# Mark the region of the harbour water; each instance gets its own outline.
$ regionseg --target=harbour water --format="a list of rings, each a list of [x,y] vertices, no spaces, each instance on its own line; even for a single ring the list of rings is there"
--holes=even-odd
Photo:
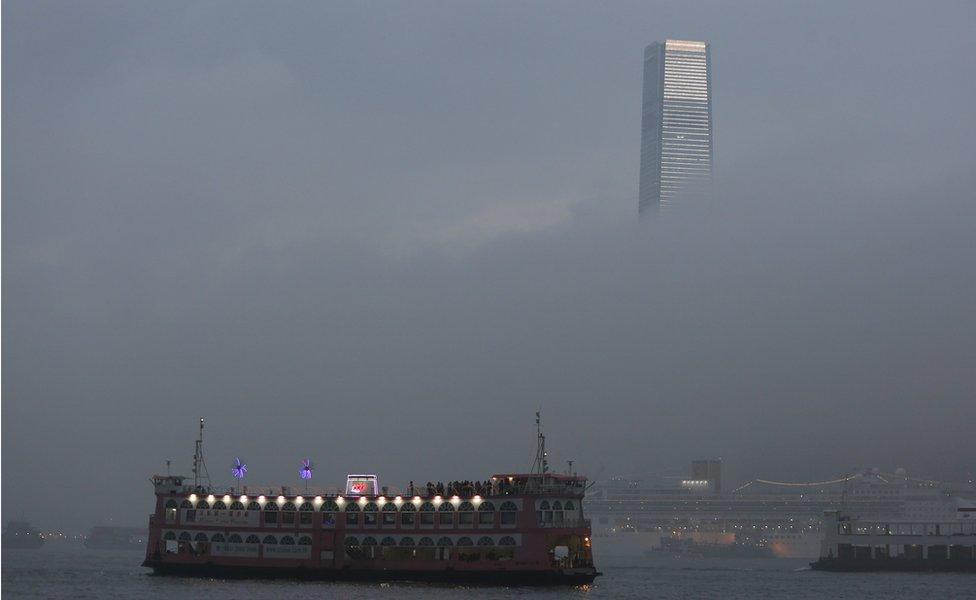
[[[36,551],[2,551],[2,592],[4,598],[111,599],[167,599],[183,597],[276,599],[285,598],[332,598],[354,600],[379,597],[414,598],[456,598],[460,593],[485,598],[507,599],[529,597],[607,599],[636,598],[788,598],[792,600],[811,598],[889,599],[930,597],[944,599],[976,598],[976,576],[969,574],[920,573],[827,573],[805,570],[806,560],[772,559],[710,559],[679,556],[613,558],[597,559],[604,576],[589,586],[573,588],[472,587],[407,583],[345,583],[245,580],[230,581],[153,576],[140,565],[143,553],[126,551],[92,551],[73,544],[49,544]]]

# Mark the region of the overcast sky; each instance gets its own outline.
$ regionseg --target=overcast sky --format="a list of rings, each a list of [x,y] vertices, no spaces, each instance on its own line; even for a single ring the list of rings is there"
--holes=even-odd
[[[382,483],[475,478],[531,466],[534,410],[543,409],[555,467],[570,459],[593,478],[684,470],[693,458],[722,457],[731,478],[808,480],[873,466],[953,480],[972,476],[976,413],[976,5],[970,2],[444,3],[43,2],[3,2],[3,256],[2,501],[5,520],[23,515],[41,526],[143,523],[153,503],[147,478],[173,460],[174,470],[189,472],[197,417],[207,416],[207,461],[216,483],[227,484],[235,455],[248,462],[251,484],[297,484],[300,459],[313,459],[318,484],[339,485],[347,472],[378,472]],[[668,37],[711,42],[718,195],[639,223],[636,216],[643,46]]]

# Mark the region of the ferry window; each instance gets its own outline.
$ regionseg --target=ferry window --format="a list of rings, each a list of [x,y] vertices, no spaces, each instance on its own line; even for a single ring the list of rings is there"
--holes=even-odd
[[[206,534],[201,532],[202,533],[197,533],[194,538],[194,541],[199,542],[207,542],[208,538]]]
[[[278,522],[278,511],[266,511],[263,513],[264,517],[264,523],[269,524],[274,524]]]
[[[176,540],[176,536],[175,532],[171,531],[169,531],[164,534],[163,539],[166,540]]]
[[[277,540],[274,536],[270,535],[268,535],[263,539],[263,543],[269,545],[277,545]]]
[[[433,512],[435,509],[432,503],[426,502],[421,505],[420,510],[420,525],[434,525],[434,516]]]
[[[175,500],[171,499],[165,503],[165,508],[169,509],[170,508],[177,508],[177,504]]]
[[[246,543],[251,544],[256,543],[260,543],[260,539],[257,535],[251,534],[253,535],[249,535],[246,539]]]
[[[194,508],[193,504],[188,500],[183,500],[180,505],[181,510],[182,509],[190,509]]]
[[[490,502],[484,502],[479,506],[478,513],[478,523],[481,525],[492,525],[494,522],[494,505]]]
[[[294,524],[295,520],[295,512],[292,510],[282,510],[281,513],[281,524]]]
[[[347,526],[358,526],[359,522],[359,513],[358,508],[353,505],[348,505],[345,513],[346,517],[345,521]],[[354,506],[356,510],[352,510]]]
[[[242,502],[238,501],[234,501],[231,505],[230,509],[233,510],[245,510],[245,506]]]
[[[426,547],[430,547],[435,545],[433,539],[429,537],[423,537],[418,541],[418,546]]]
[[[492,538],[488,536],[483,536],[478,539],[477,546],[494,546],[494,542]]]
[[[562,510],[562,503],[558,500],[553,503],[552,508],[554,511],[557,510]]]
[[[298,545],[302,545],[304,546],[311,545],[312,541],[310,537],[308,536],[301,536],[298,540]]]
[[[336,502],[332,500],[326,500],[323,504],[320,510],[323,512],[338,512],[339,508]]]
[[[386,525],[392,526],[396,524],[396,512],[383,512],[383,524]]]
[[[309,502],[305,502],[300,506],[299,510],[302,511],[314,511],[314,509],[313,505]]]
[[[344,545],[347,546],[356,546],[360,545],[358,540],[355,536],[346,536],[344,541]]]
[[[364,525],[369,526],[375,526],[377,523],[377,505],[374,503],[368,503],[363,507],[364,519]]]
[[[322,523],[324,527],[334,527],[336,520],[336,513],[332,512],[322,514]]]
[[[195,521],[195,516],[196,510],[192,509],[187,509],[186,512],[185,518],[185,522],[190,523],[196,522]]]
[[[191,541],[191,535],[187,532],[182,532],[179,536],[179,541]]]
[[[398,545],[406,547],[411,547],[415,545],[414,539],[411,537],[402,537]]]
[[[236,534],[231,534],[228,538],[227,542],[232,543],[241,543],[242,539],[240,535]]]
[[[225,542],[225,539],[223,535],[219,533],[215,534],[214,534],[211,540],[212,542],[219,543]]]
[[[281,538],[280,543],[282,545],[295,545],[295,541],[293,537],[286,535]]]
[[[209,503],[205,500],[201,500],[197,502],[197,507],[196,505],[197,510],[205,509],[209,509],[210,507]]]
[[[515,546],[516,542],[514,538],[510,536],[504,536],[499,540],[498,545],[501,546]]]
[[[450,547],[454,545],[450,537],[442,536],[437,542],[437,546],[442,547]]]
[[[462,502],[458,509],[458,519],[459,525],[472,525],[474,521],[473,505],[469,502]]]
[[[300,524],[305,525],[312,525],[312,513],[308,512],[299,512],[300,520]]]
[[[282,511],[295,511],[296,509],[295,505],[291,502],[290,501],[284,503],[281,508]]]
[[[401,527],[412,527],[415,523],[415,516],[416,508],[414,504],[409,502],[402,505],[400,509],[401,516],[400,519]]]
[[[363,539],[362,544],[362,545],[367,546],[376,546],[377,542],[375,538],[370,536],[368,536]]]
[[[260,511],[261,509],[261,505],[256,501],[250,501],[247,507],[247,510],[252,511]]]
[[[443,502],[438,510],[439,514],[438,524],[442,526],[451,526],[454,522],[454,508],[449,502]]]
[[[563,511],[559,510],[561,511],[554,511],[553,513],[555,522],[558,523],[562,523],[564,515]]]
[[[500,521],[502,525],[515,525],[517,522],[517,508],[514,503],[507,501],[500,506]]]
[[[381,540],[380,545],[385,546],[396,546],[397,544],[395,539],[389,536],[386,536]]]
[[[460,538],[459,538],[457,542],[457,546],[461,547],[474,546],[472,539],[469,537],[465,536]]]
[[[218,500],[214,503],[213,508],[215,510],[225,510],[226,506],[224,502],[220,500]]]
[[[575,510],[575,506],[573,502],[571,501],[566,501],[565,505],[564,506],[564,510],[569,511],[571,511]]]

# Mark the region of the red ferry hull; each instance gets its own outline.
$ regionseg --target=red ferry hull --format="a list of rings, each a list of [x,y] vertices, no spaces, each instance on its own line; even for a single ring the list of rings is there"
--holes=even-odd
[[[493,571],[468,571],[449,568],[441,570],[367,569],[344,568],[340,569],[321,569],[302,567],[272,567],[211,564],[177,564],[146,560],[142,566],[152,568],[155,575],[236,579],[286,579],[340,581],[410,581],[440,583],[458,583],[499,586],[582,585],[592,583],[600,573],[591,568],[587,569],[512,571],[503,570]]]

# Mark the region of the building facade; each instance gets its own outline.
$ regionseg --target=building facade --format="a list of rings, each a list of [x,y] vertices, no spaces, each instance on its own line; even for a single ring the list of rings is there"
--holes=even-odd
[[[639,212],[668,207],[677,197],[699,195],[709,190],[713,159],[713,135],[711,101],[710,44],[697,41],[667,40],[649,45],[644,49],[641,161],[639,188]]]

